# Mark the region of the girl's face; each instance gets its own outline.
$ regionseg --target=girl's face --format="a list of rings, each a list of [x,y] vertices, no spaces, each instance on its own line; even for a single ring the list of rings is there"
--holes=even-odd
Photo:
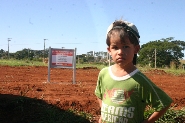
[[[132,63],[134,55],[135,54],[139,51],[140,47],[141,46],[132,44],[131,43],[128,37],[125,37],[124,41],[121,41],[120,37],[118,36],[114,36],[110,38],[110,45],[107,49],[112,58],[115,63],[123,67],[129,67],[131,64],[133,67],[133,63]]]

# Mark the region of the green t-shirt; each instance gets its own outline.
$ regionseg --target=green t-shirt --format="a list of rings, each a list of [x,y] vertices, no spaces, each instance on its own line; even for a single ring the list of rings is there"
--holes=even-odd
[[[171,104],[172,100],[166,93],[159,88],[153,83],[143,74],[137,69],[125,76],[119,77],[114,76],[112,72],[111,71],[111,66],[105,68],[100,71],[98,78],[97,85],[95,91],[95,95],[102,100],[101,115],[103,123],[141,123],[144,119],[144,112],[147,105],[149,105],[155,109],[155,111],[159,111],[165,107],[169,106]]]

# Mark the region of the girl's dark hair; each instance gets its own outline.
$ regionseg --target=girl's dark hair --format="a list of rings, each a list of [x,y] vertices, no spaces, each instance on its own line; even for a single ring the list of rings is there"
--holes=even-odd
[[[128,37],[131,43],[135,45],[139,45],[139,41],[138,37],[139,39],[139,34],[136,32],[131,28],[124,23],[124,21],[115,21],[113,24],[112,30],[111,28],[110,30],[107,34],[106,44],[109,46],[110,46],[110,41],[111,37],[115,31],[118,32],[118,33],[120,36],[121,41],[124,41],[126,37]],[[136,64],[137,58],[137,54],[134,54],[133,63],[135,66]]]
[[[110,46],[110,39],[114,31],[115,31],[119,32],[120,36],[120,38],[123,42],[126,36],[127,37],[128,37],[131,43],[135,45],[139,45],[139,41],[136,37],[137,34],[139,38],[139,35],[131,28],[124,23],[124,21],[116,21],[113,23],[113,27],[112,28],[107,34],[106,44],[109,46]],[[128,29],[129,27],[129,31]]]

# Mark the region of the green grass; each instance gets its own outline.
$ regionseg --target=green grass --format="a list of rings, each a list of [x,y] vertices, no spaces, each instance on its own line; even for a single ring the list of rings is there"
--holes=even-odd
[[[170,108],[169,108],[165,114],[154,123],[185,123],[185,107],[179,110],[172,109],[174,108],[172,107]],[[150,108],[146,110],[144,114],[145,118],[145,119],[149,117],[154,111],[152,108]]]
[[[166,71],[164,72],[174,75],[178,75],[176,76],[181,75],[185,75],[185,70],[181,69],[174,69],[166,68],[164,69],[160,68],[156,68],[157,70],[161,70]],[[155,68],[147,67],[138,67],[139,70],[143,72],[146,72],[151,70],[155,70]]]
[[[23,60],[16,60],[12,59],[6,60],[4,59],[0,59],[0,65],[16,66],[46,66],[48,65],[42,62],[37,61]]]
[[[85,112],[80,112],[76,110],[72,109],[65,110],[61,108],[57,105],[48,104],[48,103],[40,99],[30,98],[22,96],[12,95],[5,94],[1,94],[0,97],[0,108],[1,106],[0,113],[0,122],[5,123],[91,123],[93,116]]]
[[[166,69],[164,70],[168,73],[170,73],[174,75],[185,75],[185,70],[179,69]]]
[[[83,63],[85,64],[76,64],[76,68],[78,68],[91,67],[101,69],[107,66],[100,64],[95,64],[91,63],[93,64]]]
[[[15,66],[47,66],[49,65],[40,61],[34,61],[26,60],[22,60],[8,59],[10,60],[4,59],[0,59],[0,65]],[[96,63],[90,63],[92,64],[87,63],[79,64],[77,62],[76,67],[77,68],[92,67],[96,68],[101,69],[107,66],[108,66],[108,65]],[[185,74],[185,70],[181,69],[162,69],[158,68],[156,69],[163,70],[167,73],[169,73],[175,75],[180,75]],[[142,72],[146,72],[146,71],[154,69],[155,68],[147,67],[139,67],[138,65],[138,69],[142,71]]]
[[[0,65],[1,65],[5,66],[3,65],[10,66],[49,66],[47,65],[49,64],[45,63],[38,61],[23,60],[8,59],[10,60],[4,59],[0,59]],[[95,67],[99,69],[101,69],[105,67],[105,65],[99,64],[91,64],[85,63],[83,64],[76,64],[76,68],[90,67],[94,67],[95,69]]]

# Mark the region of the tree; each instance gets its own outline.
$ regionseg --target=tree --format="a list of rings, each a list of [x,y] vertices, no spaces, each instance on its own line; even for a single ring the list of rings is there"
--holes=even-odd
[[[20,59],[18,60],[23,59],[28,59],[32,60],[34,56],[34,51],[33,50],[24,48],[23,50],[19,51],[18,51],[14,54],[14,58],[16,59]]]
[[[6,50],[5,52],[2,48],[0,51],[0,58],[6,58],[7,57],[6,52]]]
[[[169,38],[154,41],[150,41],[150,42],[143,45],[142,45],[139,53],[138,62],[139,63],[142,65],[151,65],[149,66],[154,67],[155,65],[155,48],[156,50],[156,65],[157,67],[161,67],[170,66],[170,62],[172,62],[173,61],[177,67],[180,63],[180,58],[181,60],[184,56],[184,53],[183,55],[182,50],[184,50],[185,42],[183,41],[178,41],[173,39],[175,38],[171,37]]]

